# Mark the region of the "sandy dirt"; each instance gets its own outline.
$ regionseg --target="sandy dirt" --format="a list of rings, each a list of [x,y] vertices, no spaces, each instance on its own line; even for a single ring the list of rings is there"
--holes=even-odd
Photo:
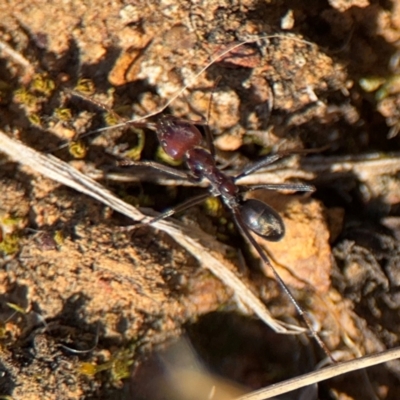
[[[0,8],[0,129],[35,149],[55,156],[94,177],[128,203],[161,211],[197,193],[199,189],[172,184],[159,186],[157,173],[145,172],[135,176],[135,170],[116,167],[121,159],[159,160],[157,139],[152,129],[115,129],[85,137],[86,132],[152,113],[169,101],[185,84],[191,87],[171,103],[165,112],[203,124],[209,111],[208,123],[214,136],[218,162],[234,174],[272,150],[298,154],[279,164],[281,180],[307,181],[318,189],[311,195],[263,192],[250,193],[278,210],[286,225],[286,237],[275,244],[260,240],[283,279],[306,310],[333,355],[341,361],[399,346],[400,190],[399,180],[400,116],[399,75],[400,3],[396,1],[341,0],[296,2],[288,0],[128,1],[1,1]],[[196,365],[200,376],[210,374],[234,396],[312,370],[325,355],[311,338],[276,335],[246,311],[229,289],[167,235],[146,226],[131,233],[123,228],[132,222],[85,195],[40,176],[31,169],[0,156],[0,399],[205,399],[212,383],[199,384],[195,394],[178,394],[178,387],[186,378],[176,373],[176,366]],[[231,247],[225,256],[275,317],[289,322],[303,323],[271,274],[261,268],[255,255],[234,227],[229,212],[211,202],[178,216],[185,223],[204,230]],[[344,376],[319,386],[319,399],[399,399],[400,363],[393,362],[357,376]],[[197,77],[197,73],[217,54],[246,39],[249,43],[236,48]],[[133,175],[132,180],[121,183],[121,176]],[[185,336],[185,346],[176,341]]]

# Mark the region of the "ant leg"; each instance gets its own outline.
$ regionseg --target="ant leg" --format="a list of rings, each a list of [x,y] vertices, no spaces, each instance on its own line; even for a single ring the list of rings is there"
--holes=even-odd
[[[267,165],[271,164],[284,157],[288,155],[288,153],[275,153],[277,154],[273,154],[269,155],[262,159],[244,168],[244,169],[240,174],[235,177],[234,178],[235,181],[240,179],[251,174]]]
[[[260,189],[273,190],[273,191],[280,190],[286,190],[304,192],[314,192],[316,188],[312,185],[301,183],[284,183],[282,184],[264,184],[248,186],[241,185],[241,190],[243,187],[243,192],[245,191],[247,192],[256,190]]]
[[[175,214],[176,213],[183,211],[192,207],[202,202],[208,197],[211,195],[207,192],[191,198],[184,202],[178,205],[163,212],[157,216],[148,221],[147,221],[142,224],[152,224],[161,220],[169,217]]]
[[[152,161],[139,161],[123,160],[117,164],[122,167],[148,167],[175,177],[178,178],[193,181],[192,177],[184,171],[178,170],[163,164]]]
[[[216,154],[214,145],[213,140],[214,139],[210,129],[208,125],[206,123],[203,127],[205,132],[207,147],[213,157],[214,158]]]
[[[214,85],[211,94],[208,106],[206,123],[204,126],[206,138],[207,145],[208,149],[213,157],[214,158],[215,158],[216,152],[215,153],[214,139],[211,131],[208,124],[210,119],[212,102],[216,88],[218,84],[221,79],[221,76],[219,76],[214,83]]]
[[[233,179],[236,181],[243,177],[247,176],[260,169],[268,165],[273,163],[282,158],[295,154],[306,154],[313,153],[319,151],[325,150],[327,147],[323,147],[319,149],[306,150],[290,151],[286,151],[269,155],[258,161],[244,168],[242,172]]]
[[[298,313],[302,318],[311,334],[330,359],[335,365],[336,361],[323,341],[313,327],[311,321],[306,313],[294,297],[287,285],[284,282],[257,241],[253,237],[242,218],[237,208],[232,209],[232,213],[235,221],[238,227],[242,234],[250,243],[256,250],[264,264],[271,270],[275,278],[283,290],[289,298],[296,309]]]

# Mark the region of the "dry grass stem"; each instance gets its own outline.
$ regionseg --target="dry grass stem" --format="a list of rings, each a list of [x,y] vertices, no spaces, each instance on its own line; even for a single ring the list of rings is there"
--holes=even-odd
[[[255,391],[239,398],[235,400],[260,400],[269,399],[282,394],[310,385],[338,376],[350,372],[358,370],[391,361],[400,358],[400,348],[395,348],[390,350],[337,364],[282,382],[272,385],[267,388]]]
[[[241,179],[238,183],[244,185],[253,185],[269,183],[280,183],[290,180],[315,180],[322,182],[350,174],[362,182],[368,182],[379,176],[396,174],[400,169],[400,153],[394,153],[384,154],[380,153],[371,153],[360,157],[344,156],[339,157],[323,156],[315,156],[302,159],[300,166],[298,161],[290,161],[284,165],[272,165],[267,168],[263,169]],[[87,175],[96,180],[105,179],[120,182],[137,182],[145,180],[168,186],[178,185],[185,186],[207,186],[207,182],[193,183],[186,179],[181,179],[173,177],[168,177],[158,172],[153,172],[147,168],[138,168],[133,175],[129,171],[117,172],[105,172],[98,170],[89,171]]]
[[[34,74],[35,70],[31,63],[24,57],[5,42],[1,40],[0,41],[0,53],[3,53],[25,69],[25,75],[28,77],[32,77]]]

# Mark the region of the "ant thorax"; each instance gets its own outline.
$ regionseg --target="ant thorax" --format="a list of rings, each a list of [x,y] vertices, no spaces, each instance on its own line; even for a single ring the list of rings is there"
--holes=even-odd
[[[225,203],[229,206],[238,202],[233,200],[238,194],[239,191],[232,178],[224,173],[216,166],[214,158],[208,150],[199,147],[195,147],[186,153],[186,162],[190,170],[195,177],[208,179],[212,187],[211,192],[215,197],[221,195]]]

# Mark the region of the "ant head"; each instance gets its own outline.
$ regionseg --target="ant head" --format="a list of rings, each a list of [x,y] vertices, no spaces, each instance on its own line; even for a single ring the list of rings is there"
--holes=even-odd
[[[279,241],[285,235],[285,227],[282,219],[276,211],[264,202],[254,199],[251,199],[244,201],[240,208],[241,217],[248,228],[258,235],[270,241]]]
[[[185,156],[185,153],[194,147],[200,145],[202,140],[202,136],[199,130],[190,122],[168,115],[167,115],[160,118],[157,123],[157,132],[160,143],[164,151],[171,157],[176,160],[181,159]]]

